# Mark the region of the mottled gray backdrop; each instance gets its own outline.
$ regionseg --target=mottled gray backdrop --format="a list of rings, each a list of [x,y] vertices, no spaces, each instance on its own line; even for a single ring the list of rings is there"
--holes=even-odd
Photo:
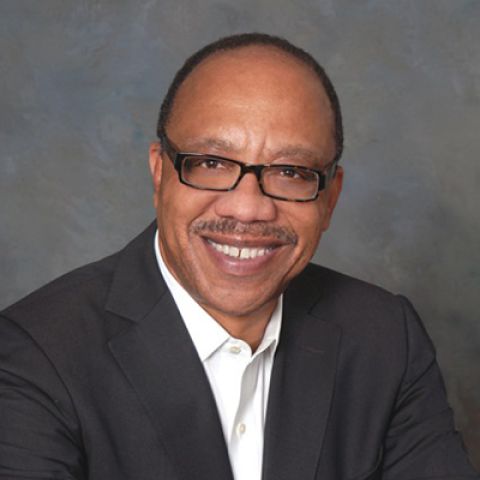
[[[226,34],[253,30],[283,35],[315,55],[330,73],[342,101],[346,125],[345,188],[334,221],[317,254],[316,261],[408,295],[419,310],[436,345],[457,421],[476,464],[480,466],[480,179],[480,1],[476,0],[163,0],[0,0],[0,308],[62,273],[118,249],[153,219],[147,157],[159,103],[172,76],[184,58],[201,45]]]

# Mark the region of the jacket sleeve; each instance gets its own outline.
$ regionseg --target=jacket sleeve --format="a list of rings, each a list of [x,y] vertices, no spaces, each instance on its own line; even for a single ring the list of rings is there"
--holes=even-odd
[[[45,354],[29,335],[15,324],[6,318],[0,316],[0,479],[36,480],[65,479],[85,479],[84,458],[78,423],[70,397],[54,367]]]
[[[406,298],[400,297],[403,304],[407,344],[407,360],[402,382],[399,388],[394,409],[385,441],[384,449],[383,478],[387,480],[411,480],[425,478],[436,480],[479,478],[470,464],[459,433],[455,430],[452,411],[448,405],[444,383],[436,361],[434,348],[418,316]]]

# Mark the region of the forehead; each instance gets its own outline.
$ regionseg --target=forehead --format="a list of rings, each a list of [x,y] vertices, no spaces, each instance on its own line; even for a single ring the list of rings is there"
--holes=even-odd
[[[247,78],[253,71],[256,75],[260,74],[262,78],[271,74],[275,75],[281,72],[290,76],[297,76],[310,77],[321,84],[320,80],[310,66],[292,54],[286,52],[274,46],[262,45],[253,45],[215,52],[204,59],[197,65],[187,77],[183,83],[186,84],[193,79],[198,81],[198,77],[206,75],[211,71],[215,71],[218,75],[235,73],[242,78]]]
[[[175,98],[172,114],[179,113],[186,102],[212,101],[212,97],[228,92],[258,97],[258,94],[294,98],[308,97],[315,102],[322,102],[329,110],[330,102],[320,79],[310,66],[292,55],[272,46],[250,46],[226,51],[216,52],[208,57],[195,67],[180,86]],[[293,86],[297,87],[293,90],[289,90]]]
[[[319,131],[328,132],[332,137],[334,125],[331,105],[322,83],[312,68],[297,58],[274,47],[256,46],[215,53],[198,65],[185,80],[178,90],[168,124],[169,130],[180,130],[188,136],[210,128],[217,131],[204,133],[218,133],[218,128],[227,133],[238,128],[257,133],[263,129],[283,135],[290,135],[293,131],[314,137]]]

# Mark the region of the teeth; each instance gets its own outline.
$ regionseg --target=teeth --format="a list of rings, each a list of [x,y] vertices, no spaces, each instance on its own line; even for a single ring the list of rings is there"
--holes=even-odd
[[[208,239],[209,244],[213,246],[217,251],[229,256],[236,258],[244,259],[255,258],[259,256],[263,256],[271,249],[267,248],[240,248],[232,246],[225,244],[219,244]]]

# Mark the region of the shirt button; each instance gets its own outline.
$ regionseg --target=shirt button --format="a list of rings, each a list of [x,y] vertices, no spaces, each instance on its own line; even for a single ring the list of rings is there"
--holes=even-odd
[[[229,348],[230,353],[235,354],[239,354],[241,351],[241,347],[237,345],[234,345]]]
[[[245,433],[246,429],[246,425],[243,423],[239,423],[237,427],[237,433],[241,435]]]

